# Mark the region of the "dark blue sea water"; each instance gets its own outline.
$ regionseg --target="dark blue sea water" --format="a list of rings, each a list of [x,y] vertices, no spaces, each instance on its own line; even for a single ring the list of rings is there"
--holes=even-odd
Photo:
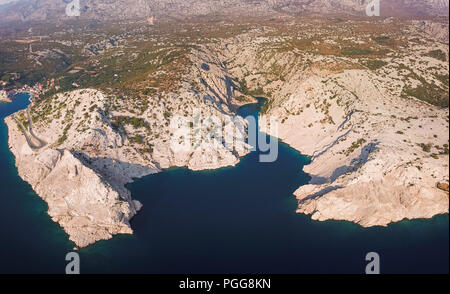
[[[257,151],[243,158],[237,166],[213,171],[192,172],[186,169],[173,169],[138,180],[128,187],[136,198],[144,204],[142,211],[131,221],[135,235],[121,235],[107,241],[102,241],[80,251],[82,273],[363,273],[366,265],[365,254],[374,250],[381,255],[381,272],[386,273],[449,273],[449,215],[438,216],[430,220],[403,221],[384,228],[363,228],[353,223],[332,221],[324,222],[312,221],[309,216],[295,214],[296,200],[292,194],[298,186],[307,183],[309,178],[301,169],[309,160],[285,144],[279,143],[279,159],[273,163],[259,163]],[[46,212],[48,206],[33,191],[30,186],[18,177],[12,154],[8,151],[7,130],[2,118],[27,105],[27,97],[23,95],[11,104],[0,104],[0,179],[2,187],[0,197],[0,273],[64,273],[66,263],[65,256],[74,246],[62,229],[50,219]],[[257,114],[260,105],[248,105],[239,110],[242,115]]]

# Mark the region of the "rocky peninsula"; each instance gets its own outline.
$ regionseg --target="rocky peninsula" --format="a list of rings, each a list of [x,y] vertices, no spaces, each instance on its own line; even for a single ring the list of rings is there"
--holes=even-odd
[[[195,92],[188,83],[180,83],[179,94],[169,93],[163,99],[155,100],[138,115],[130,109],[131,105],[114,95],[91,89],[83,89],[62,93],[40,101],[34,101],[30,107],[5,119],[9,132],[9,146],[15,157],[19,174],[49,206],[48,213],[54,221],[58,222],[78,247],[85,247],[97,241],[111,238],[115,234],[132,234],[129,221],[143,206],[137,201],[133,200],[129,191],[123,186],[137,178],[159,172],[166,168],[185,166],[193,170],[211,169],[235,165],[241,157],[249,152],[243,136],[236,133],[230,140],[236,145],[230,149],[225,142],[215,140],[205,141],[191,150],[184,152],[174,151],[171,144],[174,130],[170,123],[172,116],[190,116],[194,113],[201,113],[204,118],[213,117],[222,119],[224,123],[246,125],[244,119],[233,114],[239,102],[234,102],[235,93],[224,69],[209,60],[206,55],[198,52],[190,56],[193,65],[184,78],[192,80],[192,75],[200,75],[203,81]],[[202,136],[206,137],[207,129],[202,129]]]

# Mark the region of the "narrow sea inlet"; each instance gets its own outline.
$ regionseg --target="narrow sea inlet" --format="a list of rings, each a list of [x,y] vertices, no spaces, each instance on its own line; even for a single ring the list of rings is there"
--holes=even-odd
[[[260,163],[258,150],[243,158],[237,166],[210,171],[195,172],[182,168],[171,169],[161,173],[143,178],[128,186],[134,198],[143,203],[144,207],[131,222],[135,235],[121,235],[107,241],[102,241],[79,251],[81,262],[81,273],[317,273],[364,273],[366,264],[365,257],[368,252],[377,252],[381,256],[381,273],[449,273],[449,215],[438,216],[430,220],[403,221],[384,228],[364,228],[348,222],[315,222],[308,216],[296,214],[297,201],[292,194],[298,186],[307,184],[310,177],[301,170],[310,160],[280,141],[278,160],[272,163]],[[9,150],[7,129],[2,119],[20,109],[25,108],[28,103],[27,95],[21,95],[13,103],[0,103],[0,176],[2,189],[0,196],[0,233],[2,237],[0,248],[0,273],[64,273],[66,264],[65,257],[74,247],[63,230],[46,214],[47,206],[17,174],[13,156]],[[239,112],[242,116],[257,115],[262,105],[262,101],[242,107]]]

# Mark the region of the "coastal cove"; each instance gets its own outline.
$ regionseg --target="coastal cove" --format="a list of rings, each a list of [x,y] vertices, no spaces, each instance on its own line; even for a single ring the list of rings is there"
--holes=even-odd
[[[81,273],[363,273],[366,264],[365,256],[368,252],[377,251],[381,257],[381,272],[386,273],[447,273],[449,268],[449,220],[448,215],[441,215],[429,220],[402,221],[385,227],[363,228],[353,223],[332,221],[322,222],[313,221],[308,215],[296,214],[297,202],[292,193],[300,186],[307,184],[310,178],[302,169],[310,160],[283,142],[279,142],[279,159],[273,163],[259,163],[259,152],[254,152],[242,158],[237,166],[208,171],[193,171],[183,168],[170,169],[160,173],[142,178],[127,186],[133,196],[145,206],[132,220],[133,235],[119,235],[108,241],[101,241],[80,251]],[[63,273],[65,268],[65,255],[73,250],[74,245],[57,223],[53,222],[47,214],[47,206],[17,174],[13,156],[9,150],[7,132],[3,118],[28,105],[27,95],[21,94],[14,102],[0,104],[0,172],[3,189],[0,198],[0,233],[6,237],[1,246],[0,259],[0,272],[19,273]],[[262,102],[244,106],[239,111],[242,116],[258,114]]]

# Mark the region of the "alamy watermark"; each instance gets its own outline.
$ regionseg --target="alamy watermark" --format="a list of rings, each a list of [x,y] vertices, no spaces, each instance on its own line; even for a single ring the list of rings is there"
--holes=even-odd
[[[171,131],[171,138],[170,147],[174,154],[179,153],[192,153],[198,151],[220,153],[225,150],[236,154],[242,154],[248,151],[260,151],[259,161],[267,163],[276,161],[278,157],[278,120],[273,117],[268,118],[264,117],[260,118],[258,122],[255,117],[251,116],[246,117],[245,119],[239,116],[210,116],[204,117],[199,109],[194,111],[192,116],[176,116],[172,117],[169,127]],[[260,133],[258,129],[258,123],[262,129],[266,130],[273,136],[269,136],[264,133]]]
[[[80,16],[81,14],[81,9],[80,0],[72,0],[71,2],[67,4],[65,11],[67,16],[72,17]]]
[[[380,13],[381,7],[380,0],[372,0],[371,3],[370,1],[366,7],[366,15],[370,17],[376,16],[380,16],[382,14]]]
[[[74,252],[71,252],[66,255],[65,260],[70,262],[66,265],[65,272],[65,273],[69,275],[73,275],[80,274],[80,257],[78,253]]]
[[[81,9],[80,0],[73,0],[67,4],[66,9],[65,11],[67,16],[72,17],[80,16],[81,14]],[[380,9],[381,3],[380,5],[380,0],[371,0],[366,7],[366,15],[370,17],[375,16],[380,16]]]
[[[365,272],[367,273],[365,274],[380,274],[380,256],[378,253],[374,252],[371,252],[366,255],[366,261],[370,261],[369,262],[366,266]]]

